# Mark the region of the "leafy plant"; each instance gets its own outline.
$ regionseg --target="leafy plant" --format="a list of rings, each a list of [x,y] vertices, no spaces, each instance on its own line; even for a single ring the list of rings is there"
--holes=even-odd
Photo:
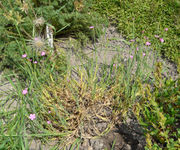
[[[140,94],[142,98],[139,103],[136,104],[134,108],[134,112],[140,124],[143,128],[145,132],[147,145],[146,144],[146,149],[170,149],[177,150],[179,145],[179,138],[180,136],[178,126],[180,118],[180,108],[179,110],[180,103],[180,99],[179,95],[180,95],[178,84],[179,84],[179,80],[174,81],[170,79],[168,80],[162,80],[161,76],[160,75],[161,69],[161,65],[159,64],[158,63],[156,73],[155,71],[156,83],[154,84],[154,88],[152,91],[149,84],[145,85],[145,91],[140,83],[140,89],[141,89],[139,94]]]

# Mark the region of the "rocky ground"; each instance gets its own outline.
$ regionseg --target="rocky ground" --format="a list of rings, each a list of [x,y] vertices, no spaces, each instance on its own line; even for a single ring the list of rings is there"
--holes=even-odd
[[[105,121],[104,120],[92,115],[93,124],[91,126],[91,120],[86,124],[87,121],[85,120],[83,129],[81,127],[81,133],[83,133],[81,140],[82,141],[79,148],[81,150],[111,150],[111,148],[114,144],[114,150],[143,150],[146,143],[142,130],[137,121],[135,117],[131,113],[125,122],[117,121],[117,123],[113,125],[109,128],[111,130],[107,134],[97,137],[94,131],[95,127],[99,132],[103,132],[111,123],[111,118],[112,110],[108,107],[102,107],[101,109],[109,119]],[[71,39],[65,40],[61,39],[61,42],[57,45],[66,52],[69,56],[71,65],[74,67],[74,72],[76,72],[76,68],[82,64],[82,63],[86,63],[87,59],[92,59],[100,64],[110,65],[111,61],[120,55],[120,61],[126,64],[130,56],[134,54],[136,49],[135,48],[131,48],[125,39],[116,31],[115,27],[111,26],[105,30],[105,34],[96,42],[94,44],[90,44],[82,49],[83,55],[81,59],[79,59],[80,55],[78,53],[77,48],[79,48],[75,40]],[[146,71],[146,73],[151,72],[153,69],[155,61],[157,60],[162,62],[164,68],[163,73],[164,77],[171,77],[175,79],[178,77],[176,65],[160,57],[159,56],[156,60],[154,52],[151,51],[151,49],[144,46],[139,46],[138,44],[139,49],[143,49],[146,54],[146,60],[149,67]],[[2,84],[2,80],[0,77],[0,100],[4,97],[5,92],[13,87],[7,82]],[[30,150],[39,150],[37,149],[49,150],[51,147],[43,145],[38,141],[33,141],[30,146]],[[70,150],[72,145],[68,145],[66,150]],[[134,67],[134,70],[137,66],[136,61]],[[75,74],[74,75],[75,78],[79,78]],[[77,149],[76,145],[75,147],[71,149]],[[90,114],[92,113],[92,109],[89,113]],[[97,112],[99,109],[97,106]]]

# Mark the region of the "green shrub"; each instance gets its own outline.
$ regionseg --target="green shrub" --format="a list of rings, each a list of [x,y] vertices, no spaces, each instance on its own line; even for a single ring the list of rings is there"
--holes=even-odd
[[[82,44],[86,44],[86,42],[90,39],[98,38],[101,33],[101,27],[100,23],[104,21],[97,13],[90,12],[88,8],[89,4],[88,2],[71,0],[68,1],[64,0],[32,0],[24,2],[17,0],[8,0],[10,1],[3,0],[0,4],[1,9],[0,10],[0,54],[1,66],[0,64],[1,71],[5,67],[9,66],[13,68],[13,65],[9,63],[10,58],[14,63],[20,58],[22,54],[19,50],[18,43],[22,43],[24,44],[36,36],[43,36],[44,34],[46,24],[50,25],[54,30],[54,36],[72,36],[79,39]],[[34,21],[40,18],[40,17],[44,18],[44,23],[41,27],[37,26]],[[88,27],[92,26],[96,27],[93,30]],[[23,48],[26,49],[26,47]]]
[[[167,80],[162,80],[160,73],[161,67],[160,69],[160,65],[158,65],[157,68],[155,75],[156,79],[156,83],[154,84],[154,88],[152,91],[149,84],[144,87],[140,85],[141,89],[139,95],[141,95],[142,96],[140,101],[134,108],[136,116],[140,124],[143,128],[146,136],[146,143],[147,141],[146,149],[152,150],[163,149],[168,149],[177,150],[179,145],[180,130],[179,130],[178,126],[180,118],[180,107],[179,109],[180,103],[180,94],[178,84],[179,84],[179,80],[172,81],[174,80],[171,79]]]
[[[178,62],[180,45],[179,46],[180,40],[179,36],[180,34],[179,26],[180,22],[180,4],[179,0],[168,0],[164,1],[154,0],[125,0],[127,1],[121,0],[94,0],[93,9],[109,17],[112,22],[118,27],[119,31],[129,39],[141,38],[144,39],[144,36],[148,37],[152,45],[156,45],[153,40],[155,35],[158,35],[165,40],[161,49],[153,49],[160,51],[163,55],[176,62]],[[165,32],[165,28],[169,28],[167,32]],[[142,30],[144,32],[142,35]]]

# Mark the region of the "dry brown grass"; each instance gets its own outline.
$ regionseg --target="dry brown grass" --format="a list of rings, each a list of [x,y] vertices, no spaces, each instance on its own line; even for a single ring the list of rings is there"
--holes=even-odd
[[[69,141],[73,142],[77,137],[86,138],[91,138],[103,135],[112,128],[117,121],[117,111],[113,110],[113,106],[117,104],[113,102],[116,102],[112,99],[115,93],[113,93],[115,86],[111,88],[105,89],[101,88],[97,86],[95,90],[92,89],[92,86],[87,83],[85,79],[85,76],[81,75],[81,79],[78,81],[72,79],[70,80],[63,80],[56,82],[52,80],[49,84],[44,86],[42,91],[41,100],[47,112],[42,114],[45,120],[51,120],[52,124],[51,130],[55,130],[60,133],[65,132],[70,132],[69,136],[65,138],[69,143]],[[47,111],[51,111],[50,115]]]

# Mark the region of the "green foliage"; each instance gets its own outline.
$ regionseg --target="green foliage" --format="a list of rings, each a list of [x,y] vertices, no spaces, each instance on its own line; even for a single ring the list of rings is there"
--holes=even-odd
[[[140,85],[141,89],[140,91],[142,98],[140,102],[136,105],[135,109],[135,113],[137,118],[144,129],[146,137],[146,143],[147,141],[146,149],[151,149],[149,150],[156,149],[169,149],[176,150],[178,149],[180,133],[178,127],[178,123],[180,119],[180,107],[179,109],[180,103],[180,99],[179,94],[180,96],[180,90],[178,86],[179,82],[179,80],[174,81],[170,79],[168,80],[162,80],[161,76],[160,75],[160,69],[161,71],[160,65],[157,65],[157,69],[155,74],[156,80],[153,91],[150,89],[150,85],[146,85],[144,90],[141,84]]]
[[[179,36],[180,34],[180,15],[179,17],[180,11],[180,4],[179,0],[168,0],[164,1],[154,0],[125,0],[127,1],[121,0],[94,0],[94,4],[93,9],[103,14],[107,15],[110,19],[118,28],[121,33],[125,35],[128,39],[132,39],[139,38],[144,39],[144,36],[149,37],[148,41],[150,41],[154,47],[155,43],[154,42],[154,35],[158,35],[166,41],[163,44],[160,49],[156,49],[156,47],[153,49],[160,51],[163,55],[176,62],[178,62],[180,45],[179,46],[180,40]],[[164,28],[168,28],[168,32],[165,32]],[[141,32],[144,31],[144,34]]]
[[[68,0],[70,1],[62,0],[56,0],[52,1],[46,0],[33,0],[25,2],[18,0],[8,0],[10,1],[3,0],[0,5],[1,9],[0,10],[0,54],[1,66],[0,64],[1,71],[5,67],[10,67],[14,68],[12,64],[9,63],[9,59],[15,62],[21,57],[21,53],[18,47],[18,42],[25,43],[28,39],[28,41],[35,36],[44,36],[45,26],[47,24],[53,27],[54,31],[54,36],[72,36],[79,39],[82,44],[86,44],[89,39],[97,38],[101,34],[101,30],[102,26],[100,25],[104,20],[96,13],[90,12],[89,7],[89,2],[79,1],[75,2],[75,0]],[[34,21],[41,17],[44,17],[45,23],[40,27],[36,26]],[[88,27],[95,26],[93,30]]]
[[[96,28],[96,36],[99,36],[100,26],[98,25],[104,21],[97,13],[91,12],[90,13],[89,6],[89,2],[87,1],[79,0],[81,1],[75,0],[68,0],[70,1],[64,0],[56,0],[52,2],[48,0],[37,0],[35,6],[34,4],[34,8],[36,11],[38,16],[43,16],[47,22],[51,24],[55,27],[57,31],[65,27],[67,27],[59,34],[73,34],[77,38],[76,34],[80,33],[81,35],[82,33],[87,36],[86,37],[88,36],[88,38],[93,38],[91,30],[88,28],[91,26],[95,26]]]

